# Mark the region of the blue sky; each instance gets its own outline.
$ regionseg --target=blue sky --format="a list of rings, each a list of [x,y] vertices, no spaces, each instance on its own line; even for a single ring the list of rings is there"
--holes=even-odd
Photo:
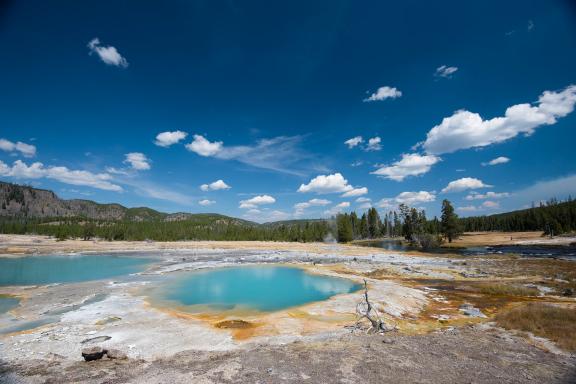
[[[2,1],[0,9],[0,179],[51,189],[64,198],[83,198],[153,208],[169,212],[216,212],[258,221],[329,216],[337,212],[378,207],[383,212],[402,202],[426,209],[429,216],[438,214],[441,199],[450,198],[462,216],[494,213],[520,208],[547,198],[576,195],[576,112],[576,8],[571,1],[396,2],[372,1],[295,1],[282,3],[259,1],[121,1]]]

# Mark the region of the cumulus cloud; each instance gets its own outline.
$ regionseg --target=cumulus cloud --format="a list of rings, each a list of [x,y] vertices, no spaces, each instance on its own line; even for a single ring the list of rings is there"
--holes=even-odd
[[[488,201],[490,200],[483,202],[482,205],[485,208],[492,209],[496,209],[500,208],[500,206],[499,202],[495,201]]]
[[[420,191],[418,192],[403,192],[398,195],[395,199],[397,203],[403,203],[409,205],[420,203],[424,203],[431,202],[435,201],[435,194],[425,191]]]
[[[122,187],[111,182],[112,176],[103,172],[97,174],[82,170],[71,170],[66,167],[60,166],[53,166],[45,167],[43,163],[37,162],[28,165],[20,160],[16,160],[11,167],[0,160],[0,176],[11,177],[18,179],[35,179],[46,178],[56,180],[63,183],[80,186],[87,186],[99,189],[113,191],[122,191]]]
[[[379,137],[373,137],[375,138],[370,138],[368,141],[368,143],[365,149],[367,151],[377,151],[381,150],[381,138]]]
[[[276,200],[274,197],[267,195],[259,195],[249,199],[240,201],[239,209],[240,208],[245,209],[256,209],[258,206],[263,205],[272,204],[276,202]]]
[[[391,165],[382,167],[371,173],[380,176],[396,181],[402,181],[407,177],[420,175],[428,172],[434,164],[435,164],[442,160],[438,157],[433,155],[422,155],[415,153],[411,154],[403,154],[402,159],[396,162]]]
[[[328,210],[324,211],[324,215],[328,216],[332,216],[342,212],[345,208],[349,208],[350,207],[350,203],[348,202],[342,202],[334,206]]]
[[[506,192],[499,193],[493,192],[488,192],[485,194],[478,193],[473,191],[468,195],[464,198],[469,201],[475,200],[492,199],[505,198],[510,196],[510,194]]]
[[[514,105],[508,108],[503,116],[485,120],[478,114],[464,110],[459,110],[449,117],[444,118],[440,124],[434,127],[428,132],[427,137],[422,145],[428,154],[437,154],[450,153],[462,149],[484,147],[495,143],[499,143],[515,137],[520,134],[528,136],[534,133],[535,129],[541,126],[555,124],[558,118],[564,117],[573,111],[576,103],[576,85],[571,85],[559,92],[549,91],[543,92],[534,106],[528,103]]]
[[[451,78],[454,73],[458,70],[458,67],[442,65],[436,69],[435,76],[438,77],[447,78]]]
[[[342,193],[342,197],[354,197],[364,195],[368,193],[368,188],[364,187],[360,187],[362,188],[355,188],[346,192],[343,195]]]
[[[423,191],[415,191],[413,192],[403,192],[399,194],[393,198],[384,198],[379,201],[376,205],[380,208],[389,209],[399,204],[416,205],[414,204],[426,203],[435,201],[436,196],[433,192]]]
[[[90,51],[89,54],[95,53],[105,64],[124,68],[128,67],[128,63],[126,59],[121,55],[115,47],[111,46],[103,46],[98,38],[94,38],[88,43],[88,47]]]
[[[207,191],[226,190],[232,188],[224,182],[224,181],[220,179],[216,181],[209,184],[202,184],[199,188],[203,191]]]
[[[178,131],[170,131],[162,132],[157,135],[154,143],[158,146],[164,147],[168,147],[179,142],[187,137],[188,134],[185,132],[177,130]]]
[[[301,163],[314,157],[299,148],[303,136],[280,136],[268,139],[261,139],[257,141],[255,145],[224,146],[222,141],[212,142],[200,135],[194,135],[194,141],[186,145],[187,149],[202,156],[215,158],[225,160],[233,160],[259,168],[287,173],[301,176],[308,173],[311,168],[309,164],[304,165]]]
[[[214,156],[221,152],[223,146],[223,142],[211,142],[204,137],[205,136],[195,134],[193,137],[195,139],[190,143],[185,146],[189,151],[193,152],[201,156],[208,157]]]
[[[343,143],[347,145],[349,149],[351,149],[357,146],[363,142],[363,140],[362,136],[356,136],[345,141],[345,142]]]
[[[493,186],[485,184],[480,180],[476,178],[464,177],[466,178],[461,178],[457,180],[452,181],[441,191],[444,193],[448,193],[459,192],[470,189],[488,188]]]
[[[310,201],[298,203],[294,205],[294,211],[295,209],[294,216],[298,217],[302,215],[306,209],[310,208],[311,207],[317,207],[329,205],[331,202],[330,200],[322,199],[311,199]]]
[[[402,96],[402,92],[394,87],[385,86],[378,88],[378,90],[370,95],[370,96],[362,101],[366,102],[381,101],[389,98],[394,99]]]
[[[307,184],[302,184],[297,191],[302,193],[313,192],[318,194],[341,193],[348,192],[354,190],[352,186],[348,184],[348,182],[339,172],[334,174],[326,175],[320,175],[314,178]]]
[[[510,159],[506,157],[500,156],[488,162],[486,162],[482,163],[482,166],[491,165],[489,166],[495,165],[507,163],[511,160]]]
[[[291,219],[293,217],[290,213],[280,210],[276,210],[262,209],[264,210],[256,209],[250,209],[245,212],[243,216],[245,219],[261,223],[279,221]]]
[[[500,207],[500,203],[496,201],[485,201],[479,206],[469,205],[467,206],[457,207],[457,210],[464,212],[476,212],[486,210],[492,210],[499,209]]]
[[[198,202],[199,205],[204,206],[208,206],[212,205],[216,203],[217,202],[213,200],[203,199]]]
[[[33,145],[25,143],[19,141],[15,143],[8,140],[2,138],[0,141],[0,150],[8,152],[19,152],[25,157],[34,157],[36,154],[36,147]]]
[[[143,153],[135,152],[125,154],[125,158],[124,163],[129,164],[132,169],[137,170],[147,170],[151,169],[150,160]]]

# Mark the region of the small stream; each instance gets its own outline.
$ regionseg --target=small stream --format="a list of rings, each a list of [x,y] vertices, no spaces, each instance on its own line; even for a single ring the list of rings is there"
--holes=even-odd
[[[453,248],[443,247],[425,250],[426,253],[443,254],[458,254],[468,256],[473,256],[497,254],[513,254],[525,257],[555,258],[576,261],[576,246],[571,245],[567,246],[559,245],[501,245],[499,246],[471,247]],[[362,241],[354,242],[355,245],[380,248],[391,251],[422,251],[421,249],[410,245],[401,240],[393,239],[383,239],[385,240]]]

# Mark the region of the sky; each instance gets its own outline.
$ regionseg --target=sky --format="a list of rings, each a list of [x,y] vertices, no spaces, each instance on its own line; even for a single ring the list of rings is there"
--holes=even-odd
[[[442,199],[450,199],[461,216],[484,215],[524,208],[543,200],[576,196],[576,3],[568,0],[532,1],[302,1],[278,2],[262,1],[12,1],[0,0],[0,180],[54,190],[61,197],[120,203],[129,207],[147,206],[165,212],[214,212],[261,222],[292,219],[329,217],[339,212],[362,211],[375,206],[382,214],[401,203],[425,209],[429,217],[439,214]]]

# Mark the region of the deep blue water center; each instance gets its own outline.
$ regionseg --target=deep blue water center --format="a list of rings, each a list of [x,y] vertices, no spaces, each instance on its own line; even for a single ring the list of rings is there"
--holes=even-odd
[[[244,266],[240,267],[221,268],[187,273],[167,283],[162,290],[162,298],[180,305],[189,306],[201,305],[216,310],[248,309],[262,311],[274,311],[323,300],[335,295],[353,292],[361,288],[361,285],[349,280],[335,277],[310,274],[300,268],[277,266]]]
[[[152,259],[147,258],[98,255],[82,256],[30,256],[18,258],[0,258],[0,286],[19,285],[33,285],[77,282],[102,279],[124,275],[141,271]]]

